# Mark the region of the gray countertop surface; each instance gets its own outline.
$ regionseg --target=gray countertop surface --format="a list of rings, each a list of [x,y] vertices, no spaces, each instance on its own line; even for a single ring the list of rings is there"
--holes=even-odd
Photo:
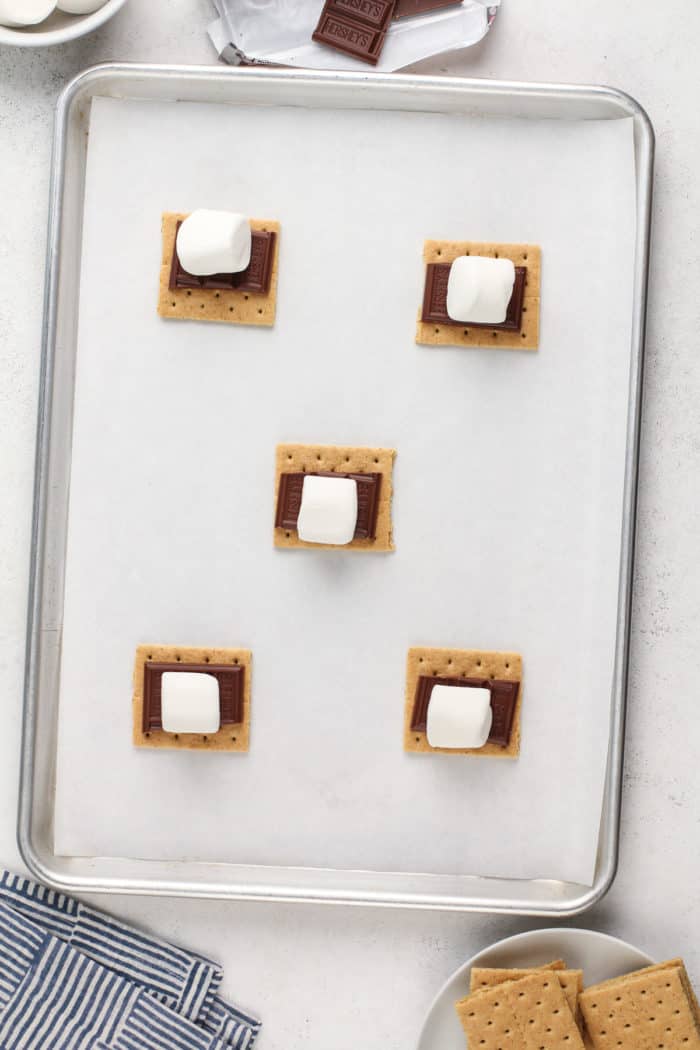
[[[496,78],[606,84],[628,91],[648,110],[656,132],[657,150],[639,520],[620,870],[613,889],[599,906],[571,923],[617,934],[660,958],[681,953],[700,984],[700,799],[697,665],[700,616],[700,485],[699,340],[700,234],[700,124],[697,104],[700,7],[689,0],[671,5],[645,0],[587,0],[587,4],[537,0],[505,0],[493,32],[476,48],[421,64],[419,71]],[[0,864],[21,870],[15,833],[30,522],[52,114],[58,90],[81,69],[104,60],[207,63],[217,60],[204,32],[213,15],[209,0],[132,0],[103,30],[84,40],[50,50],[0,49],[0,692],[3,701],[0,747]],[[535,920],[377,910],[100,897],[97,903],[223,961],[226,969],[226,992],[264,1017],[260,1049],[379,1047],[404,1050],[414,1043],[425,1010],[441,983],[461,961],[492,940],[544,924]]]

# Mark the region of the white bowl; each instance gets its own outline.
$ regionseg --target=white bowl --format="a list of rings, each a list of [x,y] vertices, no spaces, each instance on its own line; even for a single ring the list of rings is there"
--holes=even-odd
[[[94,13],[83,15],[71,15],[56,11],[47,19],[38,25],[21,28],[11,28],[0,25],[0,43],[21,47],[41,47],[68,42],[91,32],[106,23],[124,4],[127,0],[106,0],[105,4]]]

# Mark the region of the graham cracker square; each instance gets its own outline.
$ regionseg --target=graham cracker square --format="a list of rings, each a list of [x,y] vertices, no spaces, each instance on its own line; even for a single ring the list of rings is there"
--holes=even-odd
[[[540,287],[541,275],[541,250],[539,246],[523,244],[499,244],[488,242],[473,242],[426,240],[424,244],[423,259],[425,264],[434,263],[451,263],[460,255],[472,255],[510,259],[517,266],[526,266],[526,272],[521,329],[517,331],[471,326],[468,322],[463,325],[443,324],[421,321],[422,307],[418,313],[416,343],[421,345],[536,350],[539,344]]]
[[[250,729],[252,653],[247,649],[189,647],[183,646],[142,644],[137,647],[134,667],[132,712],[133,716],[133,746],[145,748],[245,752],[249,750]],[[148,662],[202,665],[210,663],[214,665],[233,664],[244,668],[243,698],[243,722],[232,725],[222,725],[216,733],[207,735],[193,734],[173,734],[160,729],[143,732],[144,667]]]
[[[566,971],[566,964],[562,959],[557,959],[540,966],[521,968],[472,967],[470,971],[470,994],[476,992],[481,988],[492,987],[497,984],[510,980],[516,980],[534,973],[557,971]]]
[[[457,1002],[455,1007],[468,1040],[469,1047],[478,1047],[482,1050],[564,1050],[583,1050],[584,1044],[556,975],[541,970],[516,981],[511,981],[478,991]]]
[[[683,1046],[685,1050],[700,1050],[700,1019],[697,1002],[681,960],[673,960],[587,988],[579,999],[590,1045],[596,1050],[606,1050],[621,1047],[625,1050],[644,1050],[661,1047],[670,1050]]]
[[[233,289],[216,290],[212,289],[171,289],[169,285],[175,242],[177,223],[187,217],[187,213],[164,212],[162,216],[162,259],[160,271],[158,314],[164,318],[219,322],[239,325],[272,326],[275,320],[277,289],[280,224],[273,220],[250,219],[251,229],[276,232],[273,262],[268,293],[264,294]]]
[[[522,692],[522,660],[519,654],[511,652],[499,652],[428,647],[413,647],[408,650],[407,660],[404,716],[404,749],[408,752],[424,753],[467,754],[485,757],[516,758],[520,752]],[[418,678],[424,676],[489,678],[520,682],[509,742],[505,747],[490,741],[480,749],[448,749],[431,747],[424,730],[415,730],[411,728],[412,715]]]
[[[381,475],[375,533],[375,538],[355,538],[348,544],[342,546],[310,543],[300,540],[296,531],[274,526],[274,546],[278,548],[305,548],[317,550],[353,550],[369,552],[387,552],[394,551],[392,518],[391,514],[393,489],[392,474],[396,453],[394,449],[325,445],[283,444],[276,447],[275,479],[273,517],[277,507],[281,474],[286,473],[377,473]]]
[[[580,1012],[578,1004],[578,998],[583,989],[583,971],[579,969],[573,970],[566,968],[564,962],[557,961],[538,967],[517,969],[484,968],[476,967],[472,968],[470,976],[470,991],[475,992],[482,988],[493,987],[508,981],[516,980],[534,973],[555,972],[576,1023],[580,1025]]]

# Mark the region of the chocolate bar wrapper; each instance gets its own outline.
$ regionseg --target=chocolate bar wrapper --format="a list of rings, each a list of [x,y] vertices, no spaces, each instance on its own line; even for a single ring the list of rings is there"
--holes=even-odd
[[[323,6],[322,0],[213,0],[220,17],[208,27],[208,33],[221,59],[229,64],[272,65],[334,70],[367,71],[366,63],[311,40]],[[376,69],[382,72],[389,72],[441,53],[471,46],[484,38],[495,19],[501,0],[465,0],[455,5],[429,13],[402,19],[391,24]]]

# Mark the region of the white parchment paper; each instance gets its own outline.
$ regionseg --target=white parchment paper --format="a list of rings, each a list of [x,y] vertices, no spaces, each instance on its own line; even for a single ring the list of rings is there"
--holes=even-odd
[[[634,207],[632,124],[627,120],[571,122],[466,118],[427,113],[260,108],[97,99],[93,104],[87,176],[62,668],[55,835],[58,853],[561,878],[591,883],[605,770],[615,623],[631,313]],[[156,315],[161,211],[201,207],[233,209],[282,223],[277,324],[272,330],[160,320]],[[543,252],[541,339],[539,352],[423,348],[413,342],[425,236],[539,243]],[[519,761],[407,755],[401,750],[405,656],[412,644],[516,649],[524,661],[523,741]],[[273,550],[273,449],[280,440],[396,447],[393,555]],[[135,646],[146,642],[248,646],[253,650],[252,744],[248,756],[132,749],[131,678]]]

